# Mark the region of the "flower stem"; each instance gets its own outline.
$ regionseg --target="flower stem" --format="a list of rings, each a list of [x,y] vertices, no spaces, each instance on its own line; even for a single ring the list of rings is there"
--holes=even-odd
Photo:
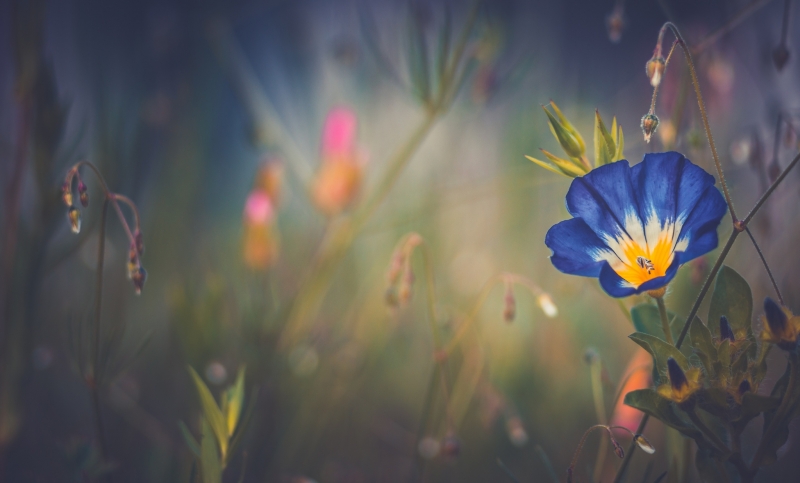
[[[597,420],[599,424],[607,425],[607,420],[601,376],[602,366],[602,362],[598,356],[590,367],[592,391]],[[593,477],[593,481],[600,481],[608,444],[607,440],[602,439],[599,444],[594,466]]]
[[[748,227],[745,227],[745,231],[748,235],[752,242],[763,264],[770,280],[782,306],[785,305],[780,291],[770,268],[760,248],[751,232]]]
[[[692,83],[697,99],[698,105],[706,136],[708,140],[715,166],[731,217],[733,224],[738,220],[724,175],[711,131],[694,64],[690,50],[680,33],[677,27],[671,22],[666,22],[662,28],[662,33],[667,27],[671,30],[682,50],[689,70]]]
[[[103,202],[101,214],[97,257],[95,299],[95,313],[93,331],[92,360],[92,378],[89,385],[92,395],[93,412],[95,418],[97,438],[102,461],[107,462],[108,453],[103,421],[101,411],[99,392],[102,381],[99,365],[100,347],[100,322],[102,306],[103,273],[104,267],[105,241],[105,229],[109,200],[107,196]],[[112,478],[109,473],[108,480]]]
[[[668,317],[664,301],[663,297],[655,297],[658,306],[662,327],[663,332],[664,330],[665,339],[670,345],[674,345],[674,340],[671,331]]]
[[[700,430],[703,435],[717,447],[717,450],[726,455],[732,453],[725,443],[711,430],[707,426],[697,414],[695,408],[691,408],[685,411],[694,425]]]

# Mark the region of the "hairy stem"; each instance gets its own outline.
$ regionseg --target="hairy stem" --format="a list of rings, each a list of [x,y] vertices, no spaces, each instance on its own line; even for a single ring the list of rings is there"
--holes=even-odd
[[[655,297],[658,307],[661,322],[662,326],[662,330],[664,331],[665,339],[670,345],[674,345],[674,340],[671,331],[668,317],[664,301],[663,297]]]
[[[625,457],[617,470],[613,483],[621,483],[624,478],[625,472],[631,460],[637,445],[634,439],[630,444],[626,452]],[[649,419],[649,414],[645,413],[637,429],[636,434],[642,434],[646,426]]]

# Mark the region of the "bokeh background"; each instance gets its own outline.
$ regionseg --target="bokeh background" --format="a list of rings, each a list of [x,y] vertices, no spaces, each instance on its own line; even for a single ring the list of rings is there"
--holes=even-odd
[[[592,394],[592,368],[598,366],[606,417],[615,412],[615,395],[636,351],[626,313],[591,280],[561,274],[551,266],[543,239],[547,228],[568,216],[563,199],[570,182],[525,160],[542,148],[559,153],[540,106],[554,100],[590,143],[596,108],[608,123],[615,115],[625,134],[625,155],[634,163],[646,152],[675,148],[711,172],[713,165],[681,58],[670,65],[656,110],[662,121],[660,135],[646,145],[638,125],[653,92],[643,71],[663,22],[673,20],[693,46],[726,25],[731,27],[696,54],[698,74],[735,203],[745,211],[799,148],[794,130],[800,114],[798,8],[789,9],[786,66],[776,69],[773,52],[780,46],[785,1],[660,1],[491,0],[474,7],[463,1],[81,1],[0,1],[0,222],[3,247],[0,253],[0,482],[105,481],[86,371],[94,312],[101,188],[85,167],[81,169],[91,195],[79,235],[72,235],[58,191],[69,168],[81,159],[93,162],[113,190],[131,198],[139,207],[148,280],[140,297],[125,276],[129,242],[115,214],[110,212],[105,242],[101,351],[106,378],[98,392],[113,481],[191,481],[193,459],[178,422],[199,438],[201,406],[186,365],[200,372],[215,395],[233,383],[238,367],[246,366],[246,394],[259,393],[224,481],[332,482],[513,481],[497,460],[521,481],[552,481],[550,465],[561,480],[584,431],[599,420]],[[789,306],[800,310],[798,172],[794,172],[756,219],[755,231]],[[652,481],[672,467],[664,481],[695,480],[692,461],[656,421],[646,433],[659,452],[633,460],[629,481]],[[320,201],[319,184],[330,153],[323,133],[331,110],[357,126],[350,153],[353,172],[332,181],[335,201]],[[419,69],[435,68],[443,38],[453,53],[462,32],[469,25],[451,104],[435,110],[423,98]],[[486,283],[503,272],[525,277],[512,289],[517,317],[505,322],[510,296],[502,280],[488,291],[471,328],[441,373],[435,371],[436,336],[450,341],[473,310]],[[412,231],[424,241],[407,261],[416,279],[404,304],[386,304],[387,277],[397,245]],[[715,255],[682,268],[666,299],[672,311],[685,316]],[[740,240],[727,261],[750,282],[757,302],[772,291],[752,245]],[[793,481],[800,467],[800,427],[794,426],[781,460],[761,473],[759,481]],[[335,263],[321,265],[325,250],[355,217],[360,223]],[[600,433],[589,436],[576,475],[590,482]],[[601,480],[610,481],[618,461],[607,448]],[[399,156],[408,158],[389,187],[381,184]],[[783,367],[782,354],[777,354],[765,386],[773,384]],[[745,448],[760,429],[757,421],[745,434]],[[432,280],[436,298],[428,300],[427,281]],[[280,193],[264,189],[264,182],[280,185]],[[543,292],[553,300],[557,313],[543,302]],[[621,301],[628,308],[644,299]]]

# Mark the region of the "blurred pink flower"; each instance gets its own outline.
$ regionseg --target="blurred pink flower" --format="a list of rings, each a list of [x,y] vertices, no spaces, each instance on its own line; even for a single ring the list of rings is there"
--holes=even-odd
[[[345,107],[338,107],[333,109],[328,113],[323,129],[321,146],[322,162],[312,186],[313,198],[318,208],[327,215],[335,215],[346,209],[357,196],[361,186],[363,165],[365,157],[356,144],[356,139],[358,123],[355,113],[350,109]]]
[[[357,118],[354,112],[350,109],[346,107],[337,107],[330,110],[327,116],[323,127],[321,148],[323,160],[335,160],[352,157],[356,150],[355,142],[358,124]]]
[[[252,190],[246,201],[244,213],[246,222],[254,224],[265,224],[271,222],[274,216],[274,209],[272,201],[266,192],[262,190]]]

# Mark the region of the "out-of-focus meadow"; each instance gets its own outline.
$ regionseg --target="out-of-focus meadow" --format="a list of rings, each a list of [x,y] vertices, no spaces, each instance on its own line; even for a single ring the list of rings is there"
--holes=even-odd
[[[552,100],[591,144],[596,108],[609,126],[613,117],[625,133],[624,155],[635,164],[647,153],[674,148],[711,173],[714,167],[684,63],[671,62],[656,106],[662,125],[647,145],[639,125],[653,94],[644,69],[665,20],[680,26],[693,52],[712,128],[736,207],[749,208],[799,149],[798,8],[785,9],[784,1],[434,1],[126,1],[0,1],[0,331],[0,481],[215,481],[206,465],[213,451],[225,482],[562,481],[585,430],[609,419],[636,427],[637,411],[619,407],[620,385],[643,365],[626,310],[648,298],[611,299],[594,279],[565,276],[551,265],[543,236],[553,224],[568,217],[563,198],[571,181],[525,159],[542,148],[560,154],[541,107]],[[798,174],[792,171],[751,225],[789,308],[800,309]],[[633,457],[627,481],[698,481],[689,444],[653,419],[644,434],[658,451]],[[685,317],[720,249],[682,267],[666,296],[671,311]],[[575,471],[577,481],[611,481],[620,461],[596,433],[588,437]],[[757,315],[772,286],[752,245],[741,240],[725,261],[751,283]],[[800,426],[792,424],[788,442],[758,481],[790,481],[800,468]],[[113,194],[109,198],[88,164],[69,183],[81,228],[73,235],[61,191],[65,179],[79,160],[95,165]],[[774,385],[786,356],[773,350],[764,388]],[[752,452],[760,421],[745,431],[742,444]],[[130,245],[139,232],[146,251]],[[85,188],[89,206],[76,202]],[[780,46],[790,55],[782,66]]]

